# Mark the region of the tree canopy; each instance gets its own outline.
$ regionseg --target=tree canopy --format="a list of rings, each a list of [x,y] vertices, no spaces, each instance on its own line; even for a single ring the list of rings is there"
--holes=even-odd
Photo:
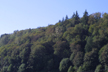
[[[89,15],[87,11],[88,10],[86,10],[83,15],[83,17],[79,17],[79,15],[77,11],[73,14],[71,18],[70,18],[66,15],[65,20],[64,18],[58,22],[54,25],[50,25],[46,27],[39,27],[35,29],[28,29],[19,31],[15,31],[11,34],[5,34],[1,35],[0,40],[0,72],[91,72],[89,71],[96,72],[107,72],[108,70],[108,13],[101,14],[100,12],[94,13]]]

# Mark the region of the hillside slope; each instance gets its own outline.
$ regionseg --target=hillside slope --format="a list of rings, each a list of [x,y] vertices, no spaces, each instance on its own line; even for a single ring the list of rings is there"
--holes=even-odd
[[[85,11],[83,16],[81,19],[78,15],[77,10],[75,14],[73,14],[72,18],[69,18],[66,16],[65,20],[60,21],[54,25],[50,25],[46,27],[42,27],[34,29],[30,29],[19,31],[14,31],[14,33],[12,34],[5,34],[1,35],[0,40],[0,72],[90,72],[88,71],[97,72],[104,72],[108,71],[108,14],[106,13],[102,14],[104,15],[102,17],[100,12],[89,15],[87,11]]]

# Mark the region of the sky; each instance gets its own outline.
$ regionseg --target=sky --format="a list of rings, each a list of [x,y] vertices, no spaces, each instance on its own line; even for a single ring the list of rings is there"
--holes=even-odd
[[[108,13],[108,0],[0,0],[0,35],[7,33],[9,34],[14,32],[16,30],[23,30],[31,28],[32,29],[39,27],[45,27],[51,24],[56,24],[60,19],[61,21],[64,16],[64,19],[67,14],[69,18],[73,15],[74,12],[78,11],[79,16],[82,17],[85,10],[87,10],[89,14],[89,15],[93,13],[99,12],[104,13],[104,12]]]

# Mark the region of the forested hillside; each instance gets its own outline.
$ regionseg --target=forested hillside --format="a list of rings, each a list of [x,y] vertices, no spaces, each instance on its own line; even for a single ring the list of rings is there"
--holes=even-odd
[[[83,17],[80,18],[77,11],[73,14],[71,18],[67,18],[69,17],[67,16],[54,25],[50,25],[46,27],[41,27],[34,29],[29,29],[18,31],[14,31],[14,33],[10,34],[5,34],[1,35],[0,40],[0,72],[108,72],[108,13],[106,13],[102,14],[98,12],[90,15],[89,16],[87,11],[84,12]]]

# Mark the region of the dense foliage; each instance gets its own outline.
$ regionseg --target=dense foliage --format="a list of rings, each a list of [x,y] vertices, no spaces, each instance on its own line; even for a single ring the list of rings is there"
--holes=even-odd
[[[90,15],[89,16],[87,11],[85,11],[83,17],[80,18],[77,11],[74,13],[70,19],[67,15],[65,19],[64,18],[54,25],[50,25],[46,27],[41,27],[34,29],[30,29],[18,31],[14,31],[14,33],[10,34],[5,34],[1,35],[0,40],[0,72],[91,72],[108,72],[108,14],[106,13],[102,14],[98,12]]]

